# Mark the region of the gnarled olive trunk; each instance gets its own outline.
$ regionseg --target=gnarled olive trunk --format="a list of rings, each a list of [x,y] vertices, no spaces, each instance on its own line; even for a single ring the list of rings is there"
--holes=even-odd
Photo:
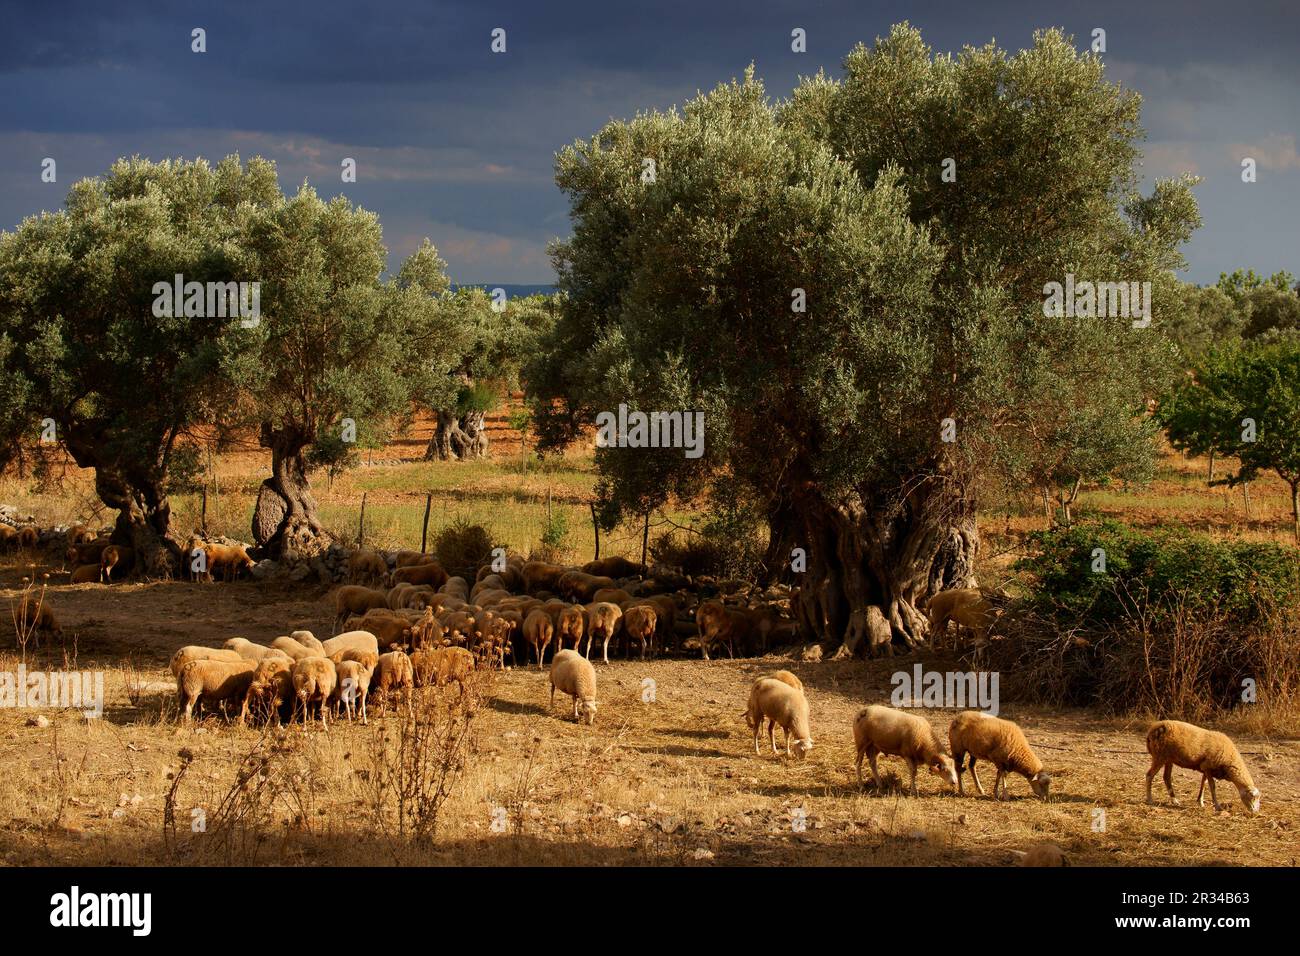
[[[261,444],[272,451],[272,475],[261,484],[253,516],[252,531],[255,542],[269,555],[279,558],[287,549],[302,554],[315,554],[328,545],[329,536],[319,518],[317,504],[309,487],[304,451],[309,443],[306,430],[289,428],[272,431],[264,425],[260,439]]]
[[[485,426],[486,413],[482,411],[470,411],[458,418],[454,411],[438,410],[437,423],[426,450],[425,460],[452,460],[487,457],[488,441]]]
[[[871,636],[862,622],[876,617],[869,610],[874,607],[888,624],[894,643],[910,648],[927,639],[929,625],[921,608],[937,591],[970,583],[979,540],[973,505],[940,479],[924,479],[906,494],[881,500],[827,501],[811,484],[791,496],[788,504],[779,512],[789,524],[773,539],[795,543],[807,550],[807,570],[793,576],[798,586],[792,609],[803,631],[848,656],[868,649],[862,640]]]

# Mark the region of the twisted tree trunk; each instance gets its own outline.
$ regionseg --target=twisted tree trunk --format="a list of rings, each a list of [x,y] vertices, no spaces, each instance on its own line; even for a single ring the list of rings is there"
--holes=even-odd
[[[486,413],[482,411],[472,411],[458,417],[454,411],[438,410],[435,431],[431,437],[424,456],[425,460],[459,460],[487,457],[488,441],[485,426]]]
[[[259,491],[252,522],[252,532],[255,541],[268,555],[279,558],[287,549],[302,554],[315,554],[328,545],[329,536],[319,518],[317,504],[310,490],[304,452],[309,443],[306,429],[288,428],[272,430],[264,424],[259,442],[272,451],[272,475],[263,482]]]

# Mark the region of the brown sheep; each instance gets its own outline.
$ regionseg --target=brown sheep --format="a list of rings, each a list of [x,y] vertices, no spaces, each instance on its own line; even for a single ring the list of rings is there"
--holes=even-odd
[[[39,542],[39,531],[34,527],[27,526],[18,531],[18,543],[20,548],[29,551],[36,548]]]
[[[525,563],[522,567],[521,572],[523,578],[524,590],[531,594],[541,590],[554,591],[560,578],[568,572],[567,568],[539,561]]]
[[[406,582],[438,588],[448,580],[448,574],[436,560],[429,563],[399,568],[392,572],[390,584],[394,586],[399,583]]]
[[[192,711],[195,704],[205,707],[225,704],[244,699],[259,663],[245,660],[231,661],[205,659],[188,661],[179,672],[177,678],[178,707],[181,722],[189,722],[192,718]]]
[[[122,545],[110,544],[101,552],[100,569],[100,581],[106,581],[111,580],[114,570],[120,566],[124,574],[129,570],[134,562],[134,552],[132,548]]]
[[[584,656],[590,658],[591,645],[593,638],[602,639],[602,658],[604,663],[608,663],[608,646],[618,629],[622,613],[621,608],[614,604],[602,602],[589,604],[585,609],[586,613],[585,628],[587,636],[586,648]]]
[[[232,663],[248,659],[235,650],[224,648],[214,648],[196,645],[188,645],[180,648],[173,654],[168,667],[175,677],[179,677],[180,673],[187,664],[196,660],[214,660]]]
[[[356,585],[347,585],[339,588],[334,592],[336,614],[334,623],[336,629],[351,614],[364,614],[373,609],[388,609],[387,593]]]
[[[222,580],[228,582],[236,579],[241,572],[250,573],[254,564],[243,545],[234,545],[210,544],[205,546],[207,565],[207,579],[211,580],[214,574],[219,574]]]
[[[621,557],[616,556],[592,561],[584,565],[581,570],[589,575],[617,578],[623,578],[643,576],[646,572],[645,566]]]
[[[431,685],[440,687],[454,680],[461,695],[465,692],[465,679],[474,668],[474,659],[472,654],[463,648],[455,647],[420,650],[411,656],[415,686]]]
[[[425,564],[434,559],[428,554],[421,552],[406,550],[401,550],[395,553],[394,569],[421,565]]]
[[[605,602],[618,604],[621,606],[626,603],[632,601],[632,595],[622,588],[613,587],[615,588],[602,588],[594,593],[592,598],[592,602]]]
[[[654,656],[654,639],[657,623],[657,617],[653,609],[643,605],[630,607],[623,616],[623,626],[626,637],[625,645],[626,656],[630,657],[631,644],[634,640],[640,642],[641,659],[645,661],[647,645],[651,648],[651,655]]]
[[[528,615],[523,624],[523,635],[525,640],[531,647],[536,657],[538,670],[542,669],[545,651],[552,641],[555,628],[549,615],[543,609],[537,609]]]
[[[349,721],[353,720],[357,700],[360,700],[361,723],[368,723],[366,704],[374,669],[356,660],[344,660],[336,665],[337,684],[329,702],[337,709],[342,704]]]
[[[556,590],[562,596],[572,601],[585,604],[595,603],[594,596],[600,589],[612,589],[616,587],[616,583],[611,578],[594,576],[580,571],[569,571],[560,577],[557,583]]]
[[[378,665],[373,682],[375,693],[381,698],[381,706],[390,693],[394,693],[400,690],[408,692],[414,685],[413,667],[409,656],[403,652],[395,651],[379,655]]]
[[[978,587],[940,591],[931,598],[928,607],[928,617],[932,644],[937,647],[942,643],[950,621],[958,624],[958,634],[963,627],[973,633],[975,647],[986,642],[990,627],[995,619],[993,607]]]
[[[374,634],[380,648],[387,648],[393,644],[405,645],[410,643],[412,636],[412,628],[407,620],[379,610],[371,610],[357,624],[355,629]]]
[[[268,656],[257,663],[245,694],[238,724],[245,724],[251,705],[254,709],[254,714],[264,713],[278,725],[281,721],[282,708],[290,701],[293,695],[292,671],[293,661],[284,656]]]
[[[70,584],[96,583],[100,581],[101,570],[99,564],[87,564],[76,567],[72,572],[70,578]]]
[[[25,593],[11,605],[11,620],[15,621],[18,627],[26,631],[47,631],[57,637],[63,633],[50,603],[42,596],[38,598]]]
[[[303,729],[305,734],[310,705],[314,703],[318,703],[322,726],[328,730],[326,715],[329,700],[337,684],[337,675],[334,663],[327,658],[316,656],[299,659],[292,665],[291,676],[294,689],[294,715],[296,715],[300,704],[303,712]]]
[[[69,564],[76,565],[93,564],[98,567],[102,559],[103,551],[112,543],[107,539],[97,539],[88,543],[70,546],[65,553],[66,560]]]
[[[368,550],[358,550],[351,553],[348,558],[347,567],[348,580],[352,583],[357,583],[364,580],[378,584],[382,584],[389,574],[388,562],[378,553]]]
[[[17,544],[18,534],[15,529],[4,523],[0,523],[0,547],[7,548]],[[68,561],[74,561],[75,557],[69,556]],[[74,551],[70,547],[69,552]]]

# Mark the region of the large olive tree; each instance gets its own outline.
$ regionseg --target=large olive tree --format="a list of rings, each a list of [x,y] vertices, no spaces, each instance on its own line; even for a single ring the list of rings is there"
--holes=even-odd
[[[1167,340],[1125,318],[1044,314],[1045,285],[1075,277],[1096,282],[1164,282],[1198,216],[1186,182],[1163,182],[1146,198],[1136,192],[1138,97],[1106,82],[1098,58],[1077,53],[1059,32],[1043,32],[1030,49],[1010,55],[992,46],[934,57],[916,31],[901,25],[873,47],[850,52],[841,81],[816,76],[775,105],[751,75],[689,102],[682,111],[646,113],[563,150],[557,158],[557,181],[570,198],[574,232],[554,254],[567,305],[529,377],[541,438],[552,447],[577,439],[601,412],[623,403],[644,409],[704,409],[706,454],[689,460],[680,449],[606,448],[598,456],[607,495],[646,498],[648,474],[679,497],[723,487],[762,503],[770,529],[769,565],[787,567],[794,548],[807,552],[795,606],[806,630],[833,643],[844,639],[852,614],[876,605],[904,644],[925,636],[921,604],[936,590],[970,582],[979,539],[976,519],[980,476],[1006,464],[1021,472],[1051,455],[1033,446],[1080,434],[1071,408],[1091,409],[1108,421],[1131,421],[1142,413],[1147,390],[1160,387],[1173,350]]]

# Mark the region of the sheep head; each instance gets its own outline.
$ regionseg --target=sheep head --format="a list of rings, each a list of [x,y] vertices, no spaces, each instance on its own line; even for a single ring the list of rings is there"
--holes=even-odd
[[[802,761],[813,748],[813,739],[811,737],[796,739],[793,745],[793,754]]]
[[[1030,780],[1031,787],[1034,793],[1043,800],[1047,800],[1051,782],[1051,778],[1047,771],[1043,770],[1035,774]]]
[[[941,755],[928,766],[931,773],[943,779],[953,788],[957,788],[957,775],[954,763],[951,757],[945,755]]]

